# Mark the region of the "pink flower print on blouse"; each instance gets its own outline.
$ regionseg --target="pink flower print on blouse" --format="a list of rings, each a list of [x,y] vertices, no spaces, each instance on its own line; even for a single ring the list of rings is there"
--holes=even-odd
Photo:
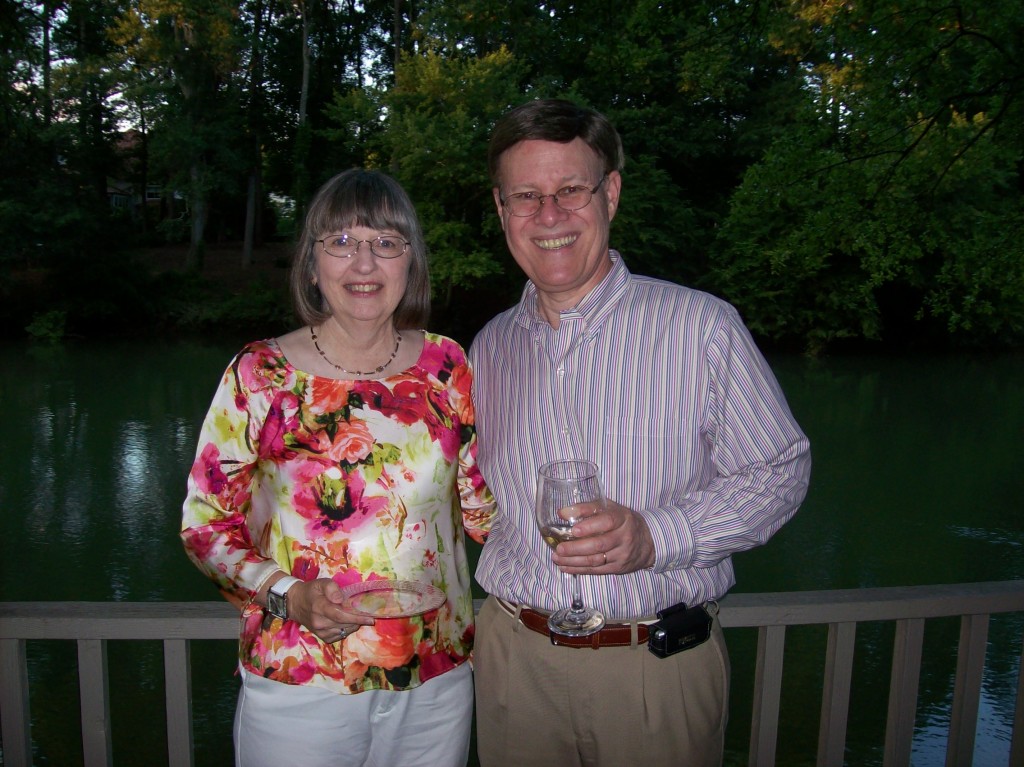
[[[341,411],[347,413],[350,403],[350,396],[355,382],[349,381],[341,381],[319,377],[312,378],[310,413],[315,416]]]
[[[286,448],[285,436],[296,432],[297,420],[295,416],[298,406],[298,398],[290,392],[281,392],[272,402],[260,433],[259,446],[259,458],[285,460],[295,454],[293,450]]]
[[[324,452],[336,463],[346,463],[353,465],[364,461],[370,454],[374,445],[374,439],[367,426],[363,421],[339,423],[333,439]]]
[[[421,422],[426,425],[432,440],[440,446],[445,460],[452,461],[457,456],[461,441],[460,430],[452,428],[451,418],[446,415],[450,410],[447,397],[421,381],[407,380],[394,385],[394,393],[380,396],[376,404],[382,413],[404,424],[410,425]]]
[[[447,377],[456,365],[447,346],[430,344],[424,347],[420,360],[421,366],[431,374],[435,376],[443,383],[447,383]]]
[[[216,498],[221,508],[228,509],[240,509],[247,503],[250,497],[249,477],[251,472],[248,467],[238,467],[237,462],[222,459],[220,450],[215,443],[208,443],[203,448],[190,473],[197,486],[205,493]],[[232,524],[238,521],[233,517]]]
[[[303,684],[307,682],[320,672],[320,668],[314,659],[304,654],[299,656],[287,655],[281,659],[279,672],[273,675],[272,678],[279,679],[286,679],[293,684]],[[287,623],[295,623],[291,621]]]
[[[431,653],[431,649],[425,642],[422,649],[419,653],[421,658],[420,673],[420,678],[422,682],[426,681],[450,670],[455,665],[446,653],[435,651]]]
[[[190,474],[201,492],[218,496],[227,485],[228,479],[220,464],[220,452],[218,446],[211,442],[204,446]]]
[[[280,384],[283,372],[280,358],[264,345],[255,345],[253,353],[248,358],[239,356],[238,360],[241,364],[237,368],[238,379],[242,385],[239,389],[240,395],[245,389],[255,393],[269,388],[275,384]],[[236,397],[236,404],[244,404],[244,396],[240,399]],[[244,359],[250,360],[252,364],[243,364]]]
[[[293,500],[297,511],[311,522],[307,532],[314,538],[326,531],[330,532],[339,531],[351,533],[370,520],[374,520],[378,514],[388,508],[391,499],[386,495],[380,496],[366,495],[366,482],[359,470],[346,472],[339,468],[333,467],[322,473],[312,484],[299,486]]]
[[[457,392],[456,400],[453,404],[457,406],[457,415],[460,423],[473,423],[475,419],[471,396],[472,376],[467,367],[459,367],[454,370],[451,379],[451,384]]]
[[[412,658],[416,649],[414,640],[418,628],[410,618],[378,618],[373,626],[365,626],[355,633],[347,642],[348,648],[359,661],[367,666],[375,666],[385,669],[393,669],[407,664]]]
[[[430,417],[427,406],[427,394],[428,388],[423,381],[410,379],[401,381],[395,385],[393,393],[385,390],[378,395],[376,405],[382,413],[405,425],[411,425]]]

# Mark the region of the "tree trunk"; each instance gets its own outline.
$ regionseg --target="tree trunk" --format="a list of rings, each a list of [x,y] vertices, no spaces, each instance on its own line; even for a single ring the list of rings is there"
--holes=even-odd
[[[301,50],[302,72],[298,118],[298,126],[302,126],[306,123],[310,72],[309,20],[305,2],[301,0],[298,5],[301,16],[302,28],[302,46]]]
[[[261,213],[261,168],[262,164],[261,137],[263,121],[263,80],[264,76],[262,40],[265,9],[264,3],[260,0],[253,6],[253,29],[250,42],[251,60],[250,80],[249,85],[251,118],[250,122],[251,158],[252,165],[250,169],[247,188],[246,213],[241,269],[246,270],[252,266],[254,245],[262,242]]]
[[[148,129],[145,108],[140,100],[139,107],[139,114],[140,134],[138,151],[139,155],[141,198],[141,231],[144,233],[148,232],[150,223],[149,218],[149,202],[148,198],[149,174],[149,162]]]
[[[190,271],[201,271],[203,266],[204,248],[204,234],[208,213],[207,201],[201,185],[202,171],[198,166],[193,165],[190,172],[192,182],[190,220],[190,245],[186,260],[186,268]]]
[[[308,139],[307,112],[310,71],[310,53],[309,36],[310,32],[308,14],[304,0],[299,0],[298,7],[302,17],[302,77],[294,156],[296,173],[294,191],[295,202],[294,209],[294,222],[296,232],[301,229],[305,216],[305,207],[309,193],[308,171],[307,167],[309,143]]]
[[[246,270],[252,266],[253,260],[254,238],[257,222],[257,202],[259,195],[259,167],[253,167],[249,174],[246,207],[246,214],[241,269]]]
[[[43,95],[43,118],[44,126],[49,127],[52,121],[53,107],[52,103],[51,82],[51,23],[53,12],[52,3],[48,1],[43,3],[43,15],[42,24],[43,42],[42,59],[41,63],[42,69]]]
[[[392,42],[394,51],[393,72],[397,73],[400,55],[401,45],[401,0],[394,0],[393,27],[393,38]]]

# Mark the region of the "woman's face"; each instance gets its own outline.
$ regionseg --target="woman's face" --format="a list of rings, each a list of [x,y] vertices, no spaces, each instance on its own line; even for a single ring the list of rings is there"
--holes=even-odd
[[[389,322],[406,291],[411,255],[408,246],[402,255],[394,258],[382,258],[372,253],[370,241],[382,236],[405,240],[396,230],[379,230],[361,226],[351,226],[338,231],[324,233],[324,238],[343,234],[360,241],[353,256],[339,258],[326,253],[321,242],[314,243],[315,265],[318,286],[334,319],[344,324],[348,322],[377,325]]]

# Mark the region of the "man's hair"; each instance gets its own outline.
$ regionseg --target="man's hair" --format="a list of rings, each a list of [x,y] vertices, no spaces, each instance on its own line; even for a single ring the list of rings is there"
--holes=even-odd
[[[522,141],[537,140],[568,143],[579,137],[601,158],[605,173],[623,170],[624,156],[620,137],[617,131],[603,115],[591,109],[579,106],[569,101],[560,99],[540,99],[527,102],[511,110],[498,120],[492,132],[488,150],[488,169],[493,186],[500,186],[500,158],[507,150]]]
[[[354,226],[396,231],[409,242],[410,260],[406,290],[394,313],[396,329],[418,329],[426,327],[430,306],[430,291],[426,244],[413,203],[401,185],[394,179],[379,171],[355,168],[341,172],[326,182],[317,192],[310,203],[302,233],[298,242],[291,272],[290,284],[295,313],[302,322],[311,325],[321,323],[330,316],[330,311],[316,282],[316,241],[327,235]]]

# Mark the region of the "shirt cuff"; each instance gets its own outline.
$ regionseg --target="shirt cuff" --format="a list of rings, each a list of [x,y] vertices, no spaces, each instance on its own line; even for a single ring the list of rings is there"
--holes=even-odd
[[[655,558],[653,566],[646,569],[656,572],[662,572],[689,567],[692,562],[695,547],[693,533],[689,520],[680,508],[675,507],[642,509],[638,511],[645,521],[652,536],[655,552]]]
[[[259,569],[254,572],[254,579],[249,601],[254,600],[256,596],[264,585],[275,573],[282,572],[286,573],[274,560],[268,560],[258,565]]]

